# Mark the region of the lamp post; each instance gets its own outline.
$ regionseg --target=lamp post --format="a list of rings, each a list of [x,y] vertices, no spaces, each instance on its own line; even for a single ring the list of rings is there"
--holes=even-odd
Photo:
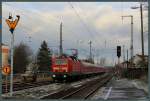
[[[142,48],[142,55],[144,59],[144,43],[143,30],[143,15],[142,4],[140,4],[140,8],[141,20],[141,36]]]
[[[131,57],[131,66],[132,68],[133,58],[133,16],[132,15],[128,15],[126,16],[122,16],[122,20],[124,17],[130,17],[131,19],[131,43],[130,47],[131,53],[130,51]]]
[[[140,14],[141,18],[140,16],[141,20],[141,43],[142,47],[141,45],[142,49],[142,56],[144,60],[144,43],[143,30],[143,9],[142,5],[144,4],[140,3],[140,7],[131,7],[131,9],[136,9],[140,8]]]
[[[20,16],[18,15],[15,16],[18,18],[13,21],[13,18],[11,14],[9,14],[9,18],[7,20],[6,18],[6,23],[7,23],[10,29],[9,29],[11,33],[11,73],[10,77],[11,75],[10,82],[10,96],[14,95],[13,94],[13,59],[14,45],[14,33],[13,33],[16,27],[16,25],[17,25],[20,18]]]

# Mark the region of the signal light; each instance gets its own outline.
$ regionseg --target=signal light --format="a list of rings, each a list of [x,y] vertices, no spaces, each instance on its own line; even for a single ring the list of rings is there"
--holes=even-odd
[[[121,46],[117,46],[117,53],[118,59],[121,55]]]

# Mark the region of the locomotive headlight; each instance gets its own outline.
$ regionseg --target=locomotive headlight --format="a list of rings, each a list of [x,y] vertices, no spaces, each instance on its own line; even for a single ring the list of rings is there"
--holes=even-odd
[[[52,77],[56,77],[56,75],[52,75]]]
[[[64,75],[64,79],[65,78],[68,76]]]

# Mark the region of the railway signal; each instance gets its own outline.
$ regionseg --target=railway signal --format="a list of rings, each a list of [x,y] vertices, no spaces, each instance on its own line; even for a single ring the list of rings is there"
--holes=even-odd
[[[119,59],[121,55],[121,46],[117,46],[117,55]]]
[[[20,16],[18,15],[15,16],[18,18],[13,21],[12,14],[11,16],[10,14],[8,19],[6,19],[6,23],[7,23],[10,29],[11,34],[13,34],[14,31],[17,25],[20,18]]]
[[[13,90],[13,58],[14,44],[14,31],[20,19],[20,16],[18,15],[16,15],[17,19],[13,20],[12,14],[10,12],[8,19],[6,19],[6,23],[8,24],[10,32],[11,32],[11,72],[10,85],[10,96],[12,96]]]
[[[121,50],[121,46],[117,46],[117,51],[118,61],[118,65],[120,62]]]

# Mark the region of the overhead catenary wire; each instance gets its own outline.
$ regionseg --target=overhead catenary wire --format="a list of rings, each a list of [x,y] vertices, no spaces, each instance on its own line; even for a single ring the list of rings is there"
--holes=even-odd
[[[89,27],[81,17],[81,15],[77,12],[77,8],[76,10],[75,8],[72,4],[71,2],[68,2],[71,7],[74,11],[76,15],[77,16],[84,27],[91,36],[91,37],[95,36],[92,34],[92,32]]]
[[[21,27],[23,27],[22,31],[27,34],[32,32],[32,29],[31,29],[27,27],[23,24],[20,24]],[[21,13],[23,15],[25,14],[21,12],[24,12],[24,10],[20,9],[19,9],[15,7],[10,4],[5,4],[5,5],[15,8],[16,11],[17,9],[17,12]],[[42,16],[38,13],[34,12],[24,9],[27,11],[31,12],[37,15],[38,15]],[[30,16],[25,16],[27,17],[31,20],[31,19],[35,19]],[[48,18],[46,17],[44,16],[44,18]],[[6,19],[4,18],[3,18],[4,20]],[[31,23],[33,22],[29,22]],[[66,27],[65,29],[67,29]],[[57,19],[57,21],[58,21],[58,20]]]
[[[80,22],[81,22],[88,32],[88,33],[92,33],[91,32],[87,26],[82,19],[74,7],[71,3],[72,2],[68,2],[68,3],[74,11],[77,17],[79,18]]]
[[[84,27],[90,35],[93,39],[94,38],[94,34],[92,34],[92,32],[89,27],[84,21],[81,17],[80,15],[75,8],[71,3],[72,2],[68,2],[68,3],[74,11],[76,15],[77,16]],[[95,39],[95,41],[96,41],[96,40]],[[97,42],[98,44],[98,41]]]
[[[5,5],[10,6],[14,8],[15,8],[15,10],[19,11],[22,15],[23,13],[21,12],[25,11],[23,9],[19,9],[15,7],[10,4],[6,4],[5,2]],[[48,19],[48,17],[40,14],[36,12],[30,11],[26,9],[26,11],[33,13],[39,16],[41,16]],[[60,22],[61,21],[57,18],[51,15],[53,18],[54,19],[56,19],[53,21],[52,19],[53,22],[55,21],[56,24],[59,24]],[[29,30],[31,30],[29,28],[22,24],[20,24],[21,26]],[[26,16],[28,17],[32,19],[34,19],[30,16]],[[65,29],[69,29],[67,27]],[[30,23],[32,23],[31,21]],[[64,25],[63,24],[63,26],[64,26]],[[70,30],[68,30],[68,31],[69,31]]]
[[[71,7],[75,13],[76,15],[77,16],[84,27],[90,35],[90,36],[94,38],[94,34],[92,34],[92,32],[89,28],[88,26],[83,20],[80,15],[72,4],[73,3],[69,2],[68,3]],[[95,39],[95,41],[96,41],[96,40]],[[98,44],[98,41],[97,42]]]
[[[80,21],[84,22],[82,18],[81,20],[81,15],[78,14],[76,10],[74,10],[77,16],[79,17]],[[105,52],[108,54],[109,53],[113,53],[111,52],[110,51],[108,52],[104,51],[104,49],[99,50]],[[88,31],[91,36],[93,34],[91,31],[90,32]],[[75,9],[73,5],[70,3],[72,8]],[[94,30],[96,35],[97,33],[98,35],[98,32]],[[98,42],[96,43],[99,43],[99,41],[97,41],[97,39],[94,40]],[[86,26],[85,28],[89,27],[90,26]],[[85,14],[86,13],[82,14],[85,15]],[[82,24],[85,25],[85,23]],[[114,49],[112,50],[117,50],[115,49]],[[94,53],[96,54],[95,51]],[[91,29],[87,29],[89,30]],[[93,37],[95,35],[92,36]],[[114,53],[116,52],[112,52]],[[87,19],[87,21],[88,21],[88,20]],[[96,48],[97,48],[97,47],[96,46]],[[110,48],[110,50],[111,50],[111,49]]]
[[[96,38],[94,39],[99,46],[100,44],[99,40],[96,40],[98,39],[93,36],[97,35],[99,35],[99,31],[98,33],[96,29],[95,29],[91,31],[93,32],[94,30],[94,33],[90,33],[91,34],[93,38]],[[87,17],[85,16],[87,16],[85,12],[84,13],[82,9],[81,8],[81,7],[78,6],[78,8],[81,12],[82,11],[82,16],[84,16],[84,18],[87,22],[88,21],[92,19],[87,19]],[[87,26],[89,29],[90,30],[91,30],[91,26],[90,28],[87,24]],[[98,36],[96,36],[96,37],[97,37]]]
[[[95,32],[93,35],[97,34],[98,35],[99,34],[96,30],[92,30]],[[82,15],[86,16],[86,13],[82,12]],[[97,49],[101,51],[105,49]],[[111,52],[102,51],[104,52],[108,53],[107,54]],[[100,41],[94,40],[97,41],[98,45],[100,43],[98,42]],[[81,8],[79,7],[77,8],[80,8],[80,11],[82,11]],[[88,19],[85,20],[88,21],[90,19],[86,20]],[[96,46],[95,49],[97,48]],[[96,54],[95,51],[94,53]],[[84,18],[86,18],[85,16]],[[106,48],[106,47],[105,46],[105,48]],[[107,46],[107,48],[108,48],[108,47]],[[111,50],[111,49],[110,48],[110,50]]]
[[[36,12],[30,11],[26,9],[26,11],[28,11],[38,15],[43,16],[46,18],[44,15],[40,15],[40,14]],[[14,8],[20,12],[22,12],[25,10],[19,9],[17,8],[13,6],[13,9]],[[6,4],[5,2],[5,5],[10,6],[12,7],[12,5],[10,4]],[[59,19],[58,21],[57,19],[58,22],[59,23],[60,23]],[[56,21],[56,18],[52,17],[55,19]],[[29,16],[28,16],[28,17],[32,18]],[[22,14],[23,14],[24,13],[22,13]],[[26,26],[26,28],[27,28],[27,27]]]
[[[30,29],[23,24],[20,24],[21,28],[22,26],[24,31],[26,33],[32,33],[32,29]],[[17,12],[21,13],[23,15],[25,14],[21,12],[25,11],[21,9],[19,9],[9,4],[5,4],[8,6],[15,8],[16,11],[17,9]],[[28,11],[37,15],[42,16],[40,14],[32,11],[26,10],[27,11]],[[30,17],[32,16],[27,16],[30,20],[33,19],[35,18]],[[48,18],[46,17],[44,16],[44,18]],[[67,27],[65,29],[69,29]],[[32,23],[31,21],[30,23]],[[57,21],[58,21],[58,20],[57,19]],[[69,31],[70,30],[68,30],[68,31]],[[72,33],[72,32],[71,31],[71,33]]]

